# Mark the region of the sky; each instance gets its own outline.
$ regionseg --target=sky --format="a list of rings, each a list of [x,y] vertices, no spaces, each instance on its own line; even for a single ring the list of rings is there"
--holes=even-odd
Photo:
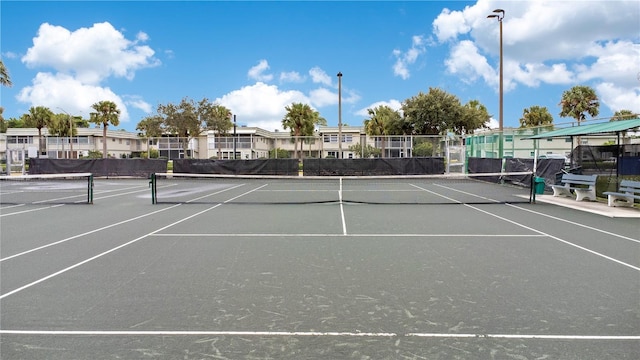
[[[546,107],[559,125],[572,119],[559,117],[562,93],[577,85],[591,86],[600,98],[600,119],[624,109],[640,113],[640,1],[563,1],[551,0],[521,1],[235,1],[48,1],[42,2],[1,0],[0,5],[0,54],[14,86],[0,88],[0,101],[5,119],[20,117],[33,106],[48,106],[53,112],[88,117],[93,103],[105,100],[114,101],[121,111],[119,129],[134,131],[141,119],[155,114],[159,104],[179,103],[186,98],[197,102],[204,98],[231,109],[239,126],[256,126],[270,131],[281,129],[286,105],[305,102],[320,113],[330,126],[337,126],[340,117],[343,125],[362,126],[368,110],[384,104],[399,110],[403,101],[435,87],[457,96],[462,103],[477,99],[492,116],[491,126],[497,126],[499,115],[499,78],[500,20],[486,17],[496,9],[503,9],[504,127],[518,127],[524,110],[536,105]]]

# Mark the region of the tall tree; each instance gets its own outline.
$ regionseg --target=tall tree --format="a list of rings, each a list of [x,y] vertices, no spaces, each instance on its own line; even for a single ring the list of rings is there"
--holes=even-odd
[[[119,119],[120,111],[115,103],[111,101],[102,101],[93,104],[92,107],[96,112],[91,112],[89,121],[97,125],[102,126],[103,130],[103,158],[108,158],[107,147],[107,130],[109,125],[118,126],[119,124]]]
[[[457,97],[443,90],[436,88],[430,88],[427,94],[421,92],[417,95],[408,99],[403,102],[402,108],[404,115],[411,124],[413,124],[414,133],[421,135],[435,135],[444,134],[448,131],[460,126],[456,125],[462,114],[462,105]]]
[[[553,121],[553,117],[552,116],[546,107],[532,106],[527,109],[524,109],[522,117],[519,120],[520,124],[520,128],[543,127],[541,126],[552,125]]]
[[[191,139],[197,137],[201,133],[203,128],[201,119],[197,111],[197,107],[194,101],[184,97],[178,105],[173,104],[161,105],[158,106],[158,114],[164,119],[164,123],[168,132],[172,134],[176,135],[180,138],[185,156],[191,156],[188,152],[188,145]]]
[[[39,146],[38,157],[40,157],[40,155],[44,150],[42,138],[42,129],[51,126],[53,119],[54,114],[49,108],[42,106],[38,106],[30,108],[28,113],[24,115],[25,122],[25,126],[30,127],[36,128],[38,131]]]
[[[364,121],[365,131],[368,135],[375,136],[379,136],[381,140],[381,158],[386,156],[385,148],[386,150],[386,137],[396,131],[403,131],[403,127],[401,121],[401,117],[399,113],[388,106],[382,105],[372,109],[366,109],[370,117]]]
[[[560,103],[561,107],[560,117],[572,117],[579,123],[585,120],[587,114],[593,117],[597,116],[599,113],[599,100],[594,89],[588,86],[579,85],[571,88],[571,89],[564,92]]]
[[[471,100],[461,107],[461,116],[457,120],[453,118],[453,123],[449,124],[449,130],[460,135],[467,134],[471,134],[478,129],[487,127],[491,116],[484,105],[477,100]]]
[[[303,141],[300,141],[300,156],[298,156],[298,142],[302,136],[309,136],[313,135],[314,130],[317,125],[326,125],[326,119],[320,116],[319,112],[312,109],[308,104],[297,103],[293,103],[290,105],[285,107],[286,113],[282,121],[282,125],[284,129],[290,129],[291,134],[294,138],[294,157],[300,159],[303,155]],[[342,139],[338,139],[340,142]]]
[[[204,122],[206,130],[210,130],[217,134],[217,140],[216,140],[218,152],[218,158],[222,157],[221,150],[222,142],[220,141],[222,136],[226,136],[233,125],[231,119],[232,115],[231,110],[221,105],[210,103],[207,99],[203,99],[199,104],[198,110]]]
[[[0,85],[8,87],[12,87],[12,82],[9,73],[2,60],[0,60]]]
[[[64,137],[68,137],[69,145],[69,150],[71,154],[73,152],[72,143],[72,137],[76,134],[76,130],[73,124],[73,117],[67,114],[60,113],[53,115],[51,123],[48,129],[49,134],[57,136],[62,138],[62,146],[64,152]]]
[[[581,122],[585,120],[587,114],[593,117],[597,116],[599,113],[599,100],[595,92],[595,90],[588,86],[578,85],[564,92],[560,103],[561,107],[560,117],[570,117],[575,118],[579,126]],[[581,145],[581,137],[578,135],[577,140],[578,145]]]
[[[634,112],[630,110],[623,109],[623,110],[616,111],[610,121],[614,121],[627,120],[633,119],[640,118],[640,114]]]
[[[0,107],[0,133],[6,133],[8,126],[8,122],[6,122],[3,116],[4,107]]]
[[[136,130],[140,131],[139,136],[147,140],[147,157],[150,158],[151,156],[150,152],[150,148],[148,139],[150,138],[161,137],[163,133],[163,119],[158,115],[154,115],[146,117],[137,124]]]

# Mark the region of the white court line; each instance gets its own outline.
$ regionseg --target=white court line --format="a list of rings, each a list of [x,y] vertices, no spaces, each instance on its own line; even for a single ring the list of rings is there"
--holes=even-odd
[[[4,217],[9,216],[22,214],[32,212],[38,211],[45,210],[62,206],[66,205],[64,204],[58,204],[50,206],[42,207],[35,209],[31,209],[20,211],[13,212],[6,214],[0,214],[0,217]],[[10,207],[8,208],[11,208],[19,206],[23,206],[26,204],[20,204],[22,205],[18,205]],[[5,208],[4,207],[0,209],[0,210],[4,210]]]
[[[122,248],[148,237],[154,234],[197,216],[223,205],[220,203],[199,212],[177,221],[128,242],[80,262],[54,273],[4,294],[0,295],[0,300],[6,297],[31,287],[49,279],[64,273],[108,254]],[[225,203],[232,201],[240,197],[255,191],[265,186],[265,185],[249,191],[227,200]],[[160,210],[159,211],[167,210],[181,205],[182,204],[177,204],[168,208]],[[4,260],[18,256],[18,254],[11,257],[1,259]],[[110,227],[115,225],[115,224],[108,226]],[[29,251],[35,251],[34,249]],[[50,245],[44,247],[52,246]]]
[[[364,233],[358,234],[318,233],[237,233],[164,233],[160,234],[156,234],[150,235],[156,237],[390,237],[394,238],[411,237],[448,237],[459,238],[463,237],[480,238],[488,238],[505,237],[509,238],[520,237],[528,238],[537,237],[547,237],[546,235],[540,234],[453,234],[449,233],[445,234],[372,234]]]
[[[468,207],[510,223],[515,225],[532,231],[546,236],[557,241],[561,242],[592,254],[614,262],[632,269],[640,272],[640,267],[635,266],[624,262],[614,258],[595,251],[581,246],[560,238],[517,222],[489,212],[483,210],[473,206],[466,204],[464,205]]]
[[[499,203],[499,201],[494,199],[484,197],[477,194],[468,192],[453,188],[440,184],[435,184],[433,185],[437,186],[450,190],[461,193],[467,195],[494,202]]]
[[[0,300],[4,299],[4,298],[31,287],[52,278],[69,271],[94,260],[99,258],[146,238],[155,233],[173,226],[211,210],[221,205],[220,203],[216,205],[206,209],[170,224],[144,235],[118,246],[82,261],[56,272],[18,288],[4,294],[0,295]],[[179,204],[174,206],[179,206]]]
[[[538,215],[546,217],[562,222],[569,223],[569,224],[585,228],[590,230],[599,232],[607,235],[612,236],[631,241],[638,243],[640,243],[640,240],[628,237],[607,231],[568,220],[555,217],[548,214],[538,212],[530,209],[526,209],[522,207],[511,204],[506,204],[509,206]]]
[[[344,178],[340,177],[339,182],[339,202],[341,215],[342,227],[343,235],[348,235],[347,231],[345,215],[344,209],[343,196],[342,194],[343,190],[343,179]]]
[[[56,245],[78,238],[104,230],[117,226],[146,217],[157,214],[157,213],[168,210],[180,205],[181,204],[177,204],[170,207],[158,210],[132,218],[115,223],[96,229],[64,239],[45,245],[12,255],[4,258],[0,258],[0,262],[28,254],[37,251]]]
[[[303,337],[383,337],[387,338],[404,337],[437,338],[455,338],[502,339],[532,339],[555,340],[596,340],[603,341],[640,340],[640,336],[634,335],[609,336],[605,335],[568,335],[520,334],[483,334],[461,333],[413,333],[399,334],[391,332],[347,332],[283,331],[102,331],[98,330],[92,331],[60,331],[38,330],[0,330],[0,334],[11,335],[34,335],[57,336],[190,336],[269,336],[280,337],[284,336]]]
[[[408,184],[410,185],[417,188],[421,190],[432,194],[443,198],[447,200],[451,201],[455,203],[461,203],[460,201],[446,196],[441,194],[427,189],[417,185],[413,184]]]

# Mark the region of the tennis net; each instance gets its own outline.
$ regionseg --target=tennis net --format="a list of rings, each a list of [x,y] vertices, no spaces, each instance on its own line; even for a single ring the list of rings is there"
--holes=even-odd
[[[529,203],[534,201],[532,187],[533,174],[528,172],[508,173],[458,174],[428,175],[345,177],[315,176],[239,176],[210,174],[160,173],[152,174],[150,181],[152,203],[214,203],[237,204],[310,204],[333,203],[374,204],[466,204]]]
[[[0,176],[0,205],[6,205],[41,204],[60,204],[93,203],[93,192],[94,182],[92,173],[70,173],[66,174],[52,174],[9,176]]]

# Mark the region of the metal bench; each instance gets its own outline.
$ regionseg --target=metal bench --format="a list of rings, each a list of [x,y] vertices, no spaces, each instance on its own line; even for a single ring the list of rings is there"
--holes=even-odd
[[[632,207],[634,204],[634,200],[640,200],[640,181],[622,180],[619,187],[618,192],[604,192],[603,195],[608,195],[608,206],[615,207],[615,206],[626,207]]]
[[[553,192],[553,196],[568,196],[572,197],[575,193],[577,201],[589,200],[594,201],[596,200],[596,185],[597,175],[580,175],[567,173],[569,174],[563,174],[561,179],[562,185],[551,185]]]

